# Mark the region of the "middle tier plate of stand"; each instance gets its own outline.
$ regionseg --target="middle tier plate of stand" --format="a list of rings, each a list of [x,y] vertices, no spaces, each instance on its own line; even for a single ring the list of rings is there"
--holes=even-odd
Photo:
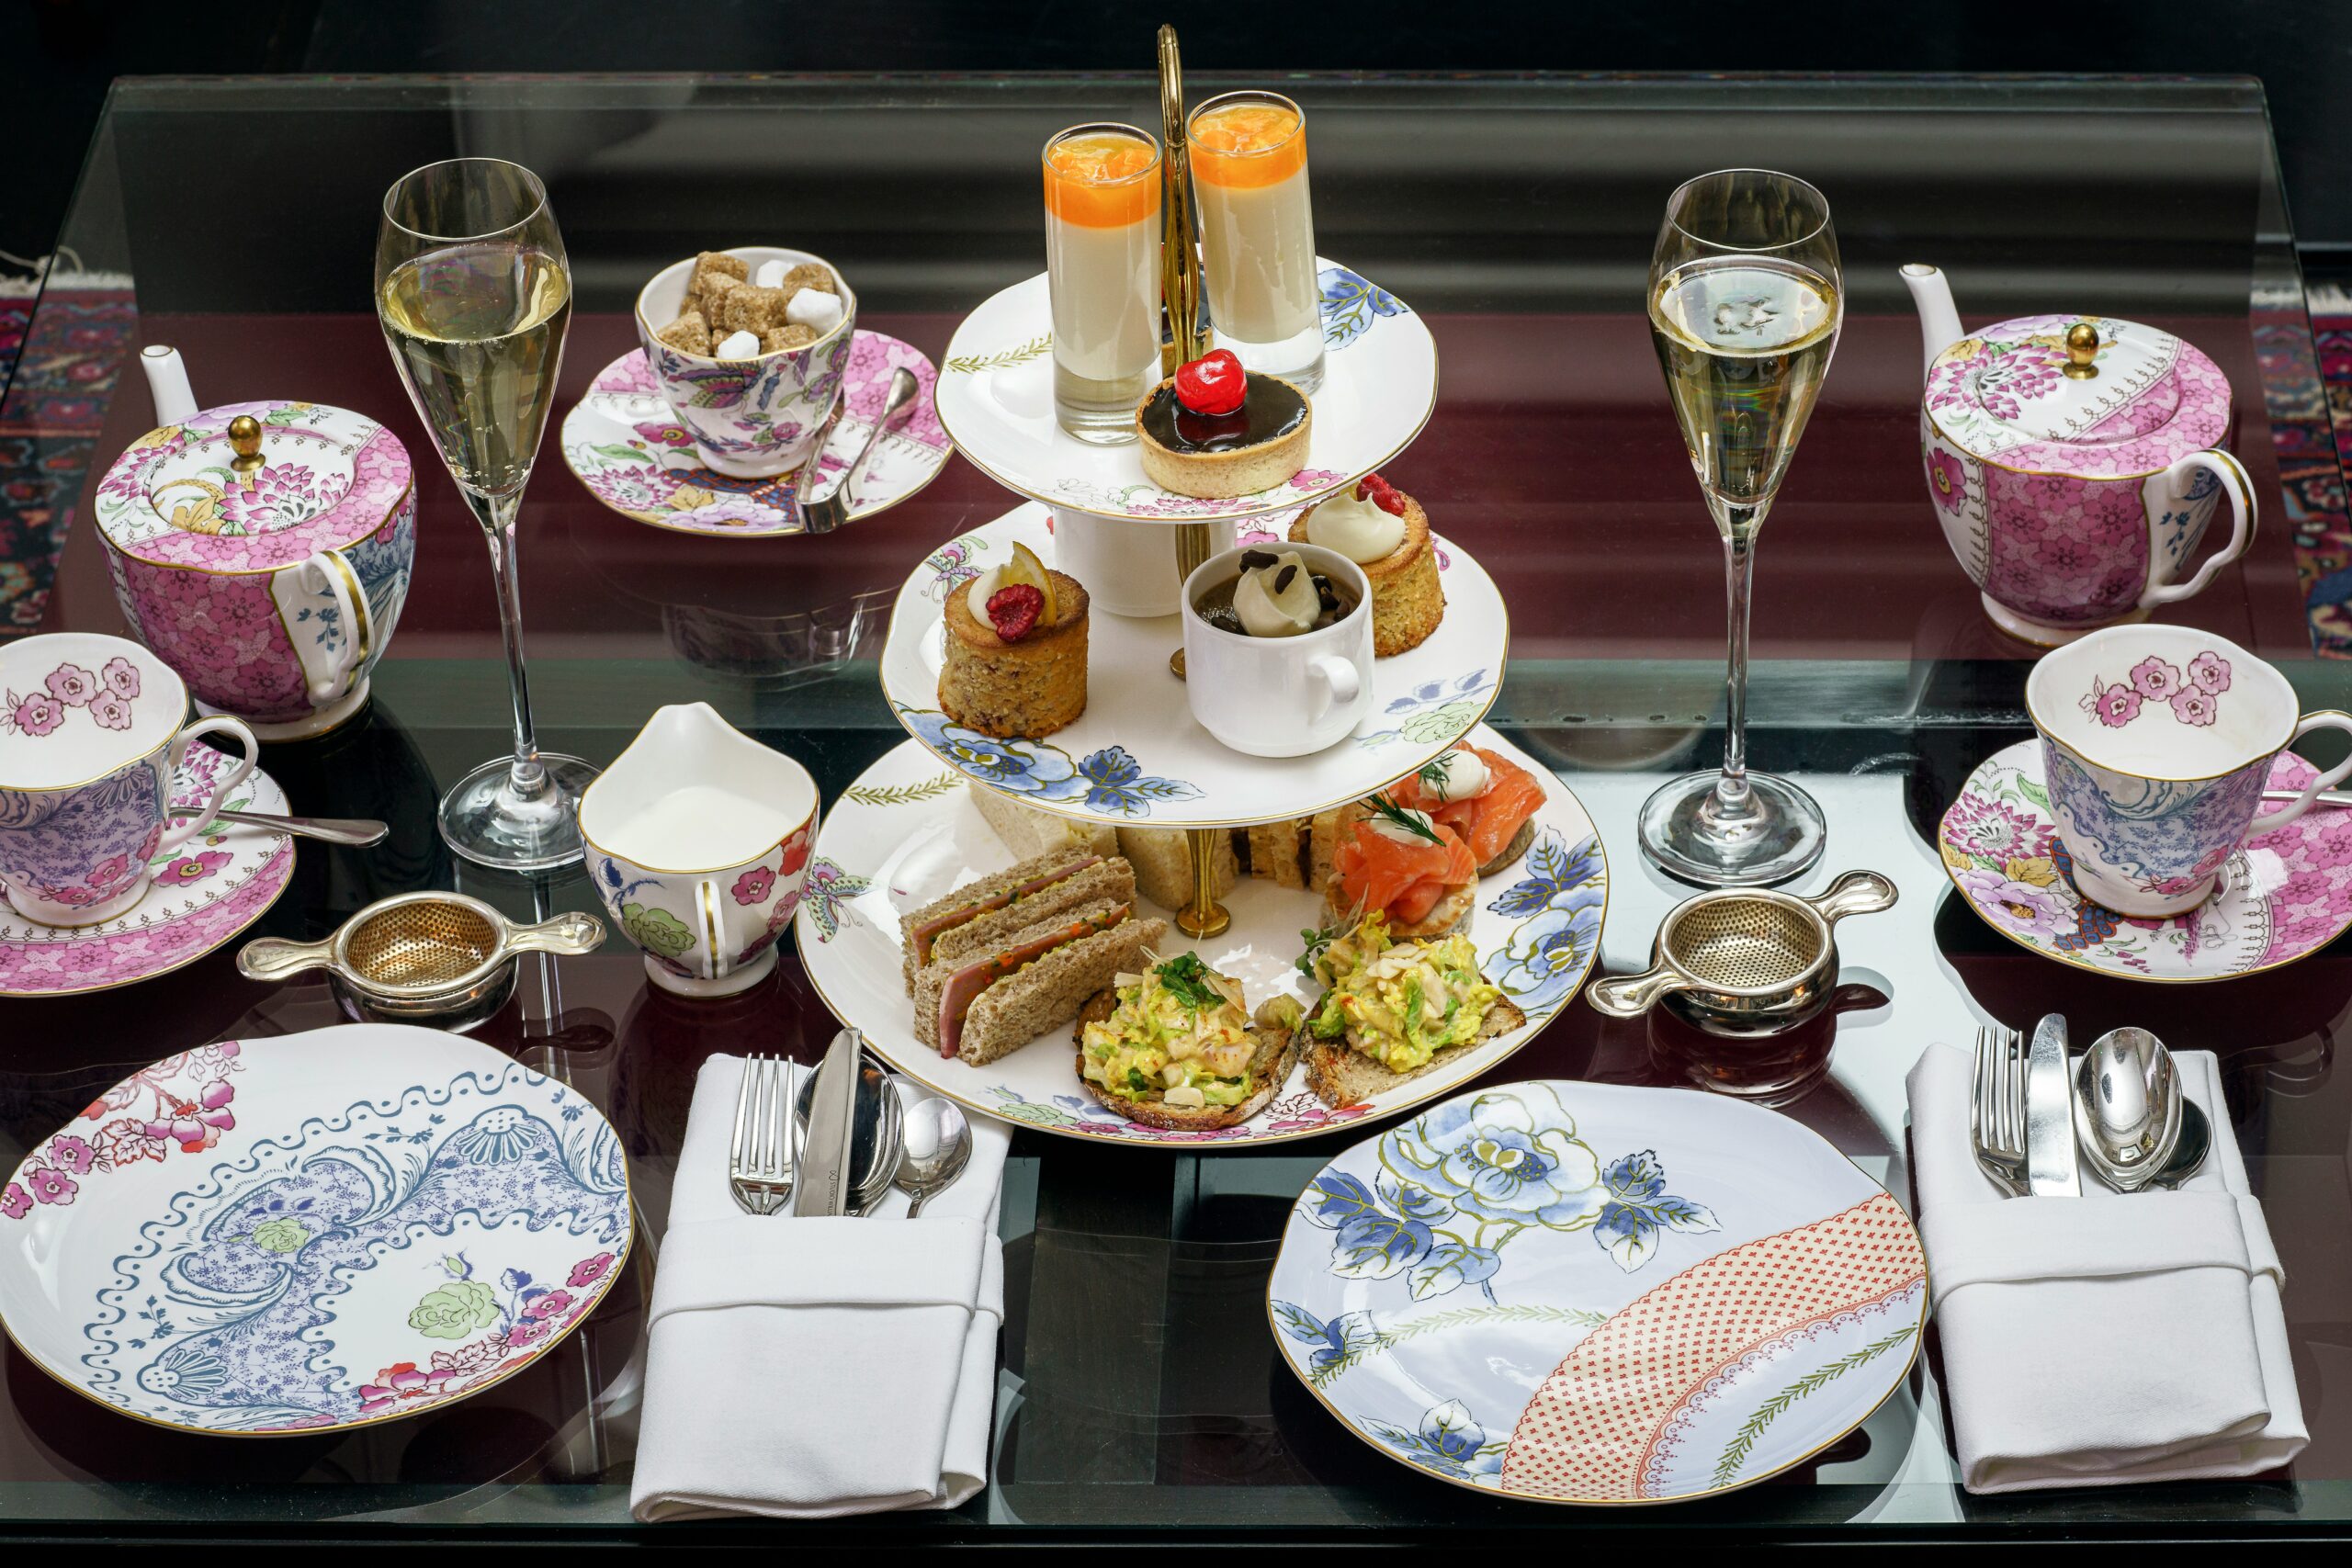
[[[1481,719],[1498,694],[1509,650],[1508,612],[1495,581],[1461,547],[1432,534],[1446,602],[1443,621],[1419,648],[1374,662],[1370,715],[1355,732],[1318,753],[1283,760],[1250,756],[1225,748],[1193,718],[1184,684],[1168,671],[1169,654],[1182,642],[1176,615],[1135,619],[1100,612],[1089,617],[1089,705],[1078,721],[1046,738],[997,739],[956,725],[937,707],[944,603],[963,582],[1008,559],[1014,541],[1056,564],[1049,513],[1034,502],[938,547],[917,568],[898,596],[881,660],[883,688],[899,720],[925,749],[968,777],[1057,814],[1111,824],[1160,828],[1231,827],[1306,816],[1361,797],[1412,773],[1457,741]]]

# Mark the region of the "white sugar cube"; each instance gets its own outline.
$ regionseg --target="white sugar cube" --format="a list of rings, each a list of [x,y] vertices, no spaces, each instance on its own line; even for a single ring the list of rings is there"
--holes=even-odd
[[[795,293],[787,303],[786,314],[788,322],[806,325],[821,334],[831,331],[842,320],[843,310],[842,302],[838,295],[820,289],[803,288]]]
[[[723,359],[740,359],[755,357],[763,351],[760,337],[749,331],[739,330],[731,333],[718,344],[714,356]]]
[[[780,259],[772,259],[760,265],[754,277],[754,282],[757,287],[767,288],[780,288],[789,268],[787,264]]]

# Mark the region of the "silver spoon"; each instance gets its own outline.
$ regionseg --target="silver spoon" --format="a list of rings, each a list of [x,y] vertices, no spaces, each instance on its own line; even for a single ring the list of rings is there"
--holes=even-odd
[[[811,534],[828,533],[848,521],[856,503],[854,489],[883,434],[905,417],[919,389],[918,378],[902,366],[895,370],[882,408],[865,442],[828,496],[803,500],[800,504],[805,532]],[[838,406],[812,451],[820,455],[842,407]],[[813,456],[803,474],[813,479],[817,461]]]
[[[950,1187],[967,1168],[973,1151],[973,1139],[967,1121],[960,1107],[945,1098],[934,1097],[920,1100],[906,1112],[903,1154],[894,1182],[911,1198],[908,1217],[916,1217],[925,1201]]]
[[[342,845],[369,847],[382,840],[389,833],[388,824],[371,819],[334,819],[275,815],[222,808],[209,814],[210,820],[258,828]],[[198,815],[199,808],[174,806],[172,815],[183,817]]]
[[[2146,1179],[2149,1187],[2172,1190],[2180,1188],[2204,1166],[2211,1145],[2211,1128],[2208,1117],[2195,1102],[2184,1097],[2180,1132],[2173,1151],[2163,1166]]]
[[[2336,807],[2352,807],[2352,791],[2337,790],[2323,790],[2316,795],[2312,803],[2316,806]],[[2302,793],[2301,789],[2265,789],[2260,795],[2264,801],[2281,801],[2300,798]]]
[[[2136,1192],[2165,1167],[2180,1139],[2184,1097],[2169,1054],[2157,1037],[2146,1030],[2126,1027],[2101,1035],[2078,1061],[2074,1077],[2077,1141],[2102,1181],[2120,1192]]]

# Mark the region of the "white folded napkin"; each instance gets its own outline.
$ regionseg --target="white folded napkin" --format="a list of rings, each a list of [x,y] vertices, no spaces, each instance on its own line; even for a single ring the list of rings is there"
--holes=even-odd
[[[1907,1077],[1920,1222],[1964,1487],[1978,1494],[2257,1474],[2289,1462],[2309,1441],[2295,1387],[2280,1297],[2283,1274],[2257,1200],[2251,1195],[2211,1052],[2175,1054],[2186,1094],[2207,1112],[2215,1142],[2205,1167],[2180,1190],[2114,1194],[2083,1170],[2083,1198],[2010,1198],[1976,1166],[1968,1134],[1973,1065],[1966,1052],[1939,1044],[1928,1046]]]
[[[865,1218],[748,1216],[735,1205],[728,1183],[728,1154],[742,1059],[716,1055],[704,1064],[695,1090],[650,1311],[645,1390],[631,1507],[643,1523],[733,1513],[813,1518],[895,1509],[956,1507],[984,1484],[1002,1306],[1002,1253],[996,1224],[1009,1129],[985,1116],[971,1117],[975,1149],[967,1172],[910,1222],[901,1193]]]

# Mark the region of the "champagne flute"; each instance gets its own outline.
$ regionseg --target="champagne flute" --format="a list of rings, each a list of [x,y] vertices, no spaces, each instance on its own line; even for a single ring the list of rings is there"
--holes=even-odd
[[[1763,170],[1730,170],[1702,175],[1681,186],[1669,199],[1650,268],[1648,310],[1653,341],[1691,462],[1724,545],[1729,619],[1725,754],[1720,772],[1690,774],[1662,786],[1644,804],[1637,829],[1644,853],[1666,873],[1706,886],[1758,886],[1787,880],[1813,865],[1825,848],[1826,827],[1819,804],[1789,781],[1747,770],[1745,723],[1754,542],[1804,428],[1834,353],[1842,318],[1839,259],[1828,206],[1815,187],[1792,176]]]
[[[439,809],[440,832],[456,853],[479,863],[519,873],[544,870],[582,859],[576,802],[598,771],[578,758],[540,752],[536,743],[522,649],[515,533],[520,503],[548,415],[571,310],[571,278],[563,244],[539,178],[520,165],[492,158],[460,158],[425,165],[393,183],[383,200],[374,283],[379,321],[402,381],[490,546],[510,679],[514,730],[513,753],[471,770],[449,791]]]

